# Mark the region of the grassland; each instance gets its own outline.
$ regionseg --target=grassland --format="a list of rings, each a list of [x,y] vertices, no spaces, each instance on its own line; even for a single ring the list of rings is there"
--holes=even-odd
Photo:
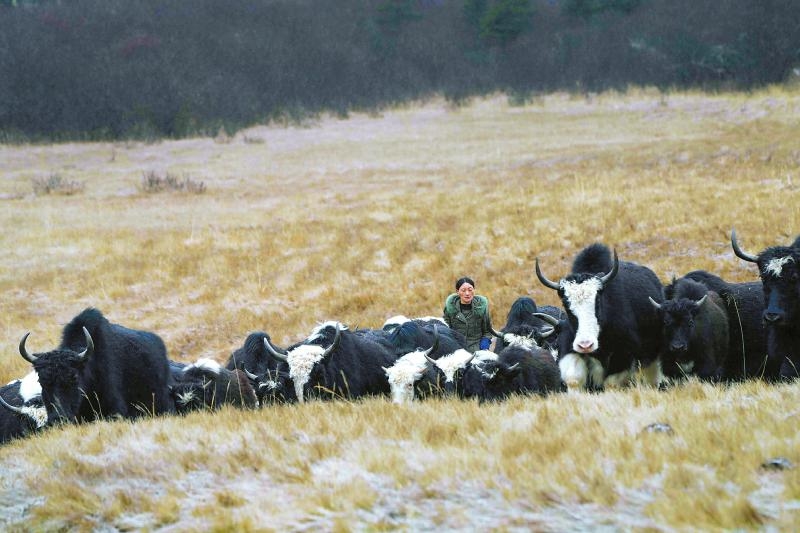
[[[262,126],[228,138],[136,143],[0,146],[0,243],[0,379],[11,380],[29,371],[16,349],[21,334],[31,331],[28,348],[40,352],[56,346],[62,325],[88,305],[98,307],[114,322],[160,333],[173,359],[187,361],[207,356],[223,362],[251,331],[267,330],[277,344],[287,345],[303,337],[319,322],[332,318],[363,327],[379,327],[390,315],[438,315],[456,277],[469,274],[491,302],[494,323],[501,326],[513,299],[527,294],[540,303],[557,304],[554,293],[538,284],[532,269],[535,256],[550,279],[566,274],[577,251],[597,239],[617,248],[620,258],[649,265],[663,281],[701,267],[735,282],[756,279],[755,267],[734,257],[727,239],[734,225],[746,251],[791,242],[800,230],[800,91],[783,87],[747,94],[658,93],[644,90],[582,97],[554,93],[513,108],[500,96],[453,109],[436,100],[374,116],[323,119],[300,126]],[[383,399],[273,407],[252,413],[233,410],[130,422],[113,421],[53,430],[0,448],[0,525],[7,530],[347,530],[793,530],[800,519],[800,467],[775,472],[759,465],[778,456],[800,466],[800,390],[796,384],[715,386],[691,382],[668,391],[631,390],[543,399],[522,398],[495,405],[435,400],[400,408]],[[204,183],[205,191],[148,193],[141,184],[148,172]],[[63,193],[34,194],[34,185],[56,175],[76,186]],[[652,423],[669,424],[673,432],[648,432]]]

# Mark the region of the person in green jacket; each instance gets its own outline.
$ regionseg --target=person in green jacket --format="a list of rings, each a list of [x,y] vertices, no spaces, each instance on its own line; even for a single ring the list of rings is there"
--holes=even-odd
[[[455,285],[457,292],[449,295],[445,301],[443,317],[449,327],[465,335],[467,344],[466,351],[474,352],[480,349],[489,349],[493,329],[489,309],[489,300],[484,296],[476,295],[474,291],[475,285],[474,281],[468,277],[462,277],[457,280]]]

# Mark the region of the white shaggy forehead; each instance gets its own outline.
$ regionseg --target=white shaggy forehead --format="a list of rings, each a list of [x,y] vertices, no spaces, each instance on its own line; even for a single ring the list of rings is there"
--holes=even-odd
[[[304,345],[299,346],[292,350],[287,355],[287,361],[289,368],[289,375],[294,381],[296,386],[303,387],[308,380],[311,372],[315,364],[320,361],[325,350],[323,347],[314,345]]]
[[[393,366],[385,370],[389,382],[392,387],[400,387],[408,384],[412,384],[419,380],[427,366],[428,362],[424,355],[424,351],[420,350],[405,355],[398,359]]]
[[[790,262],[795,261],[791,255],[787,256],[771,259],[764,268],[764,275],[773,275],[774,277],[778,277],[782,274],[782,270],[785,265]]]
[[[219,375],[221,371],[221,365],[217,362],[211,359],[207,358],[200,358],[194,363],[183,368],[184,373],[185,372],[192,368],[204,369],[213,373],[216,375]]]
[[[38,374],[33,370],[21,379],[19,393],[23,400],[24,403],[36,397],[41,396],[42,390],[38,378]]]
[[[21,412],[30,418],[35,424],[37,429],[43,428],[47,423],[48,419],[46,409],[45,407],[24,406],[20,408]]]
[[[326,327],[330,327],[334,329],[338,326],[340,330],[348,330],[347,326],[337,321],[327,321],[320,324],[312,330],[311,335],[307,338],[307,342],[311,342],[317,339],[322,337],[322,333]]]
[[[574,305],[578,305],[590,302],[594,302],[597,294],[602,287],[601,281],[597,278],[592,277],[580,283],[572,281],[562,281],[560,286],[564,289],[564,294],[571,307]]]
[[[503,335],[503,339],[506,344],[510,346],[517,346],[526,348],[530,349],[539,347],[535,341],[533,337],[524,336],[511,333],[506,333]]]
[[[460,349],[435,361],[436,365],[441,369],[445,376],[445,382],[452,382],[456,371],[464,368],[468,360],[473,357],[473,354],[464,349]]]

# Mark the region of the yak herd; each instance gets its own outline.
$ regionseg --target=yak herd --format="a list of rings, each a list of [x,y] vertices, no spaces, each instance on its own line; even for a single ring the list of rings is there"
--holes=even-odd
[[[177,414],[229,404],[250,409],[272,403],[385,395],[398,404],[445,393],[481,401],[502,399],[511,394],[544,394],[620,387],[636,381],[660,388],[689,376],[714,383],[755,378],[773,381],[797,379],[800,351],[800,236],[791,245],[770,247],[755,255],[742,251],[733,230],[730,243],[736,256],[758,266],[759,281],[732,284],[707,271],[692,271],[664,286],[649,267],[618,259],[617,253],[599,242],[588,246],[576,256],[570,273],[556,281],[547,278],[536,258],[535,273],[542,285],[558,292],[563,307],[538,306],[530,297],[519,297],[510,308],[504,328],[495,332],[494,350],[466,351],[466,339],[436,316],[412,319],[401,316],[390,318],[381,329],[351,329],[339,322],[323,322],[306,338],[284,349],[273,344],[267,332],[252,332],[223,366],[209,358],[186,364],[169,360],[164,342],[158,335],[113,324],[97,309],[87,308],[64,326],[60,346],[48,352],[30,353],[27,332],[20,341],[19,352],[33,367],[29,374],[0,388],[0,442],[23,436],[55,424],[88,422],[109,416],[131,419],[146,415]]]

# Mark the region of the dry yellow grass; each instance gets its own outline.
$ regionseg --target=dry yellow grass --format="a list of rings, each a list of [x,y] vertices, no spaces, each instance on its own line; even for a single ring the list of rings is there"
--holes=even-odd
[[[498,96],[452,110],[438,100],[369,117],[327,119],[302,127],[252,128],[226,143],[198,139],[150,144],[126,143],[0,146],[1,305],[0,379],[10,380],[28,372],[16,349],[21,334],[32,330],[28,348],[37,352],[55,347],[64,324],[86,306],[97,306],[114,322],[159,333],[176,361],[208,357],[224,362],[250,331],[265,330],[283,346],[304,337],[317,322],[329,319],[375,328],[391,315],[437,315],[457,276],[470,274],[491,301],[494,323],[500,326],[513,299],[527,294],[540,303],[558,303],[532,274],[535,256],[551,279],[565,274],[578,250],[597,239],[616,247],[621,258],[647,264],[664,280],[701,267],[736,282],[756,279],[754,268],[733,256],[727,239],[735,224],[743,247],[752,251],[789,242],[799,233],[800,92],[781,87],[750,94],[657,93],[645,90],[580,97],[557,93],[516,108]],[[767,386],[757,382],[722,388],[692,382],[665,393],[644,389],[542,399],[520,398],[496,405],[434,400],[399,408],[385,400],[278,406],[251,413],[235,410],[56,429],[0,448],[0,496],[7,504],[0,517],[3,529],[279,530],[516,529],[550,530],[641,529],[669,530],[792,529],[800,517],[800,468],[773,472],[759,467],[767,458],[784,457],[800,466],[798,385]],[[145,172],[168,173],[204,182],[206,192],[145,194],[138,186]],[[33,195],[32,181],[56,174],[85,186],[74,195]],[[647,425],[669,423],[673,433],[646,432]]]

